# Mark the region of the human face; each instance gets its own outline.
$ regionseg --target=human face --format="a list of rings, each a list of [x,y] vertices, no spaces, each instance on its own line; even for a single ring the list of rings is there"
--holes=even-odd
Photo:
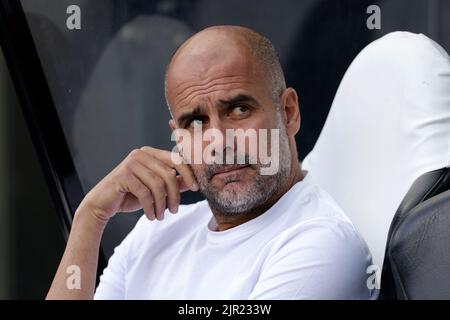
[[[279,139],[273,141],[279,145],[279,170],[271,175],[261,175],[261,169],[264,165],[260,161],[250,163],[250,159],[261,159],[251,152],[249,136],[245,136],[245,150],[237,150],[236,145],[218,146],[211,148],[216,157],[219,152],[223,155],[231,151],[232,157],[237,157],[239,151],[244,152],[245,163],[240,165],[218,164],[190,164],[201,190],[207,199],[211,207],[226,215],[233,215],[249,212],[254,208],[262,205],[276,192],[277,188],[287,177],[290,166],[290,152],[286,133],[279,110],[276,105],[280,101],[274,101],[271,87],[266,78],[254,67],[250,55],[244,51],[226,51],[200,56],[196,54],[175,63],[169,72],[168,97],[173,117],[172,128],[193,130],[194,124],[201,125],[202,130],[214,129],[226,137],[226,131],[241,129],[243,133],[249,130],[279,130]],[[199,143],[191,142],[191,155],[195,152],[194,148],[200,147],[204,149],[216,141],[202,141]],[[271,136],[266,141],[266,150],[273,150]],[[257,146],[261,144],[260,136],[257,134]]]

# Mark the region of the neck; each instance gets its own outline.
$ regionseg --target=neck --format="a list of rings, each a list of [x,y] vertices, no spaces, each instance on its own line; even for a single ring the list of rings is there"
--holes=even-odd
[[[305,173],[301,170],[301,166],[297,159],[294,164],[288,177],[281,187],[277,188],[277,192],[269,198],[270,199],[260,206],[252,209],[251,211],[233,216],[224,215],[217,211],[213,209],[212,210],[215,219],[213,219],[210,226],[212,230],[219,231],[223,231],[234,227],[244,223],[253,219],[257,217],[265,212],[269,209],[286,193],[298,182],[302,180],[305,176]]]

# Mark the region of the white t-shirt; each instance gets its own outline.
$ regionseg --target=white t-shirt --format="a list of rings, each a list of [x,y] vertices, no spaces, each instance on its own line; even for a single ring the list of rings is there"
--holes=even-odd
[[[308,177],[297,183],[273,206],[262,215],[238,226],[221,232],[209,230],[208,224],[213,216],[206,200],[190,205],[181,206],[177,214],[166,213],[163,222],[149,221],[144,215],[132,231],[115,250],[108,263],[95,294],[95,299],[371,299],[371,292],[368,288],[366,269],[371,263],[371,256],[365,244],[349,220],[329,195],[313,184]]]

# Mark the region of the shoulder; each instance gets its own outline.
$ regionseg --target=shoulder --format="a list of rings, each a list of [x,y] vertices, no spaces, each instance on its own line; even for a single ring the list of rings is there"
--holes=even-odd
[[[367,271],[371,263],[371,256],[364,243],[357,234],[352,225],[345,221],[333,218],[317,218],[293,226],[285,231],[273,240],[270,250],[270,253],[262,266],[260,280],[254,294],[255,297],[274,298],[273,288],[279,288],[274,297],[286,299],[371,299],[373,294],[367,285],[368,276]],[[278,285],[283,282],[283,286]]]
[[[262,297],[273,297],[272,288],[277,286],[277,283],[287,283],[278,291],[277,296],[286,299],[371,299],[373,294],[367,285],[368,269],[372,262],[371,255],[365,243],[350,222],[335,216],[323,216],[299,222],[286,229],[271,240],[267,247],[268,253],[262,267],[261,274],[261,282],[256,291]]]
[[[364,240],[342,210],[327,193],[313,184],[309,183],[303,187],[303,196],[298,195],[298,199],[291,202],[289,208],[289,218],[282,229],[268,244],[268,255],[263,267],[263,272],[268,277],[277,274],[287,275],[290,282],[298,284],[293,285],[295,293],[290,292],[289,296],[294,296],[298,298],[370,298],[370,293],[366,285],[367,269],[372,263],[371,255]]]
[[[349,252],[349,249],[353,249],[352,254],[357,255],[370,256],[367,246],[357,230],[350,220],[341,208],[329,194],[311,181],[311,179],[305,179],[305,184],[302,191],[303,195],[298,197],[298,203],[297,200],[292,201],[290,207],[291,223],[289,227],[279,234],[277,238],[279,242],[292,242],[292,246],[304,246],[309,244],[316,247],[322,246],[322,252],[328,252],[336,254],[342,251]]]
[[[318,217],[296,223],[291,226],[280,233],[271,241],[272,254],[288,254],[292,251],[300,251],[323,258],[330,260],[338,259],[344,257],[354,259],[358,259],[365,263],[371,261],[371,256],[366,244],[355,228],[350,222],[337,217]]]

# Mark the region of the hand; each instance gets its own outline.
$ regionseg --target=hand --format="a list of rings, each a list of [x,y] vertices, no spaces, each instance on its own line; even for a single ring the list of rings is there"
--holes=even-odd
[[[180,193],[188,190],[197,191],[199,188],[194,175],[190,167],[181,161],[172,161],[181,155],[170,152],[149,147],[144,147],[134,150],[114,169],[95,186],[86,196],[80,205],[92,213],[98,218],[106,222],[118,212],[131,212],[143,208],[146,216],[151,220],[163,220],[166,205],[171,213],[177,213],[180,200]]]

